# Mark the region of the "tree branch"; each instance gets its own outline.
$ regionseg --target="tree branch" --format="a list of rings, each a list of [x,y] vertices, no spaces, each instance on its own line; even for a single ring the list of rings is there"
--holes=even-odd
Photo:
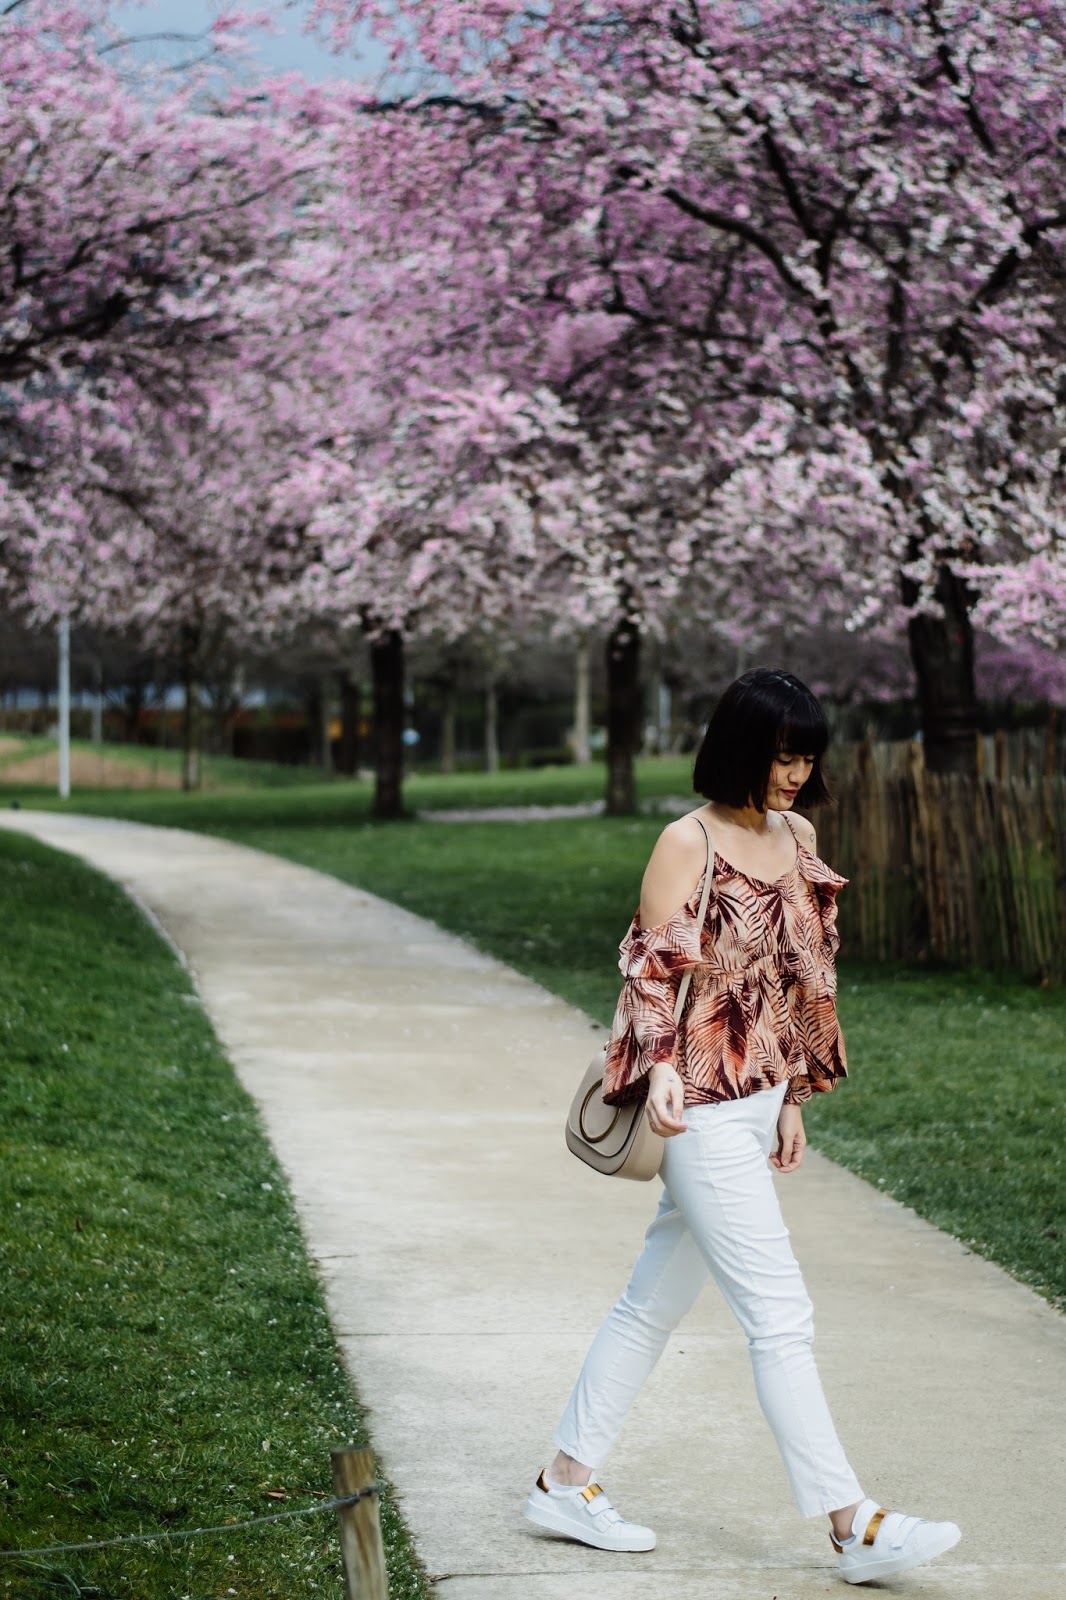
[[[99,46],[97,53],[101,55],[114,50],[149,42],[170,41],[186,43],[200,43],[211,37],[207,31],[196,33],[161,32],[125,37]]]
[[[419,99],[374,100],[360,107],[361,114],[376,115],[398,112],[409,114],[425,110],[452,109],[467,111],[486,121],[501,121],[504,114],[504,106],[482,101],[468,100],[456,95],[440,93]]]
[[[937,40],[937,55],[945,75],[954,88],[959,88],[962,83],[962,77],[951,54],[947,33],[941,20],[937,0],[925,0],[924,7],[930,28]],[[963,98],[968,122],[975,137],[988,155],[996,154],[995,143],[977,107],[971,91],[966,89]]]
[[[991,301],[1010,280],[1020,265],[1023,258],[1013,245],[1006,253],[990,274],[985,283],[972,297],[970,309],[975,310]],[[1022,229],[1022,242],[1030,247],[1036,243],[1043,233],[1066,227],[1066,208],[1040,219],[1035,219]]]
[[[743,219],[737,218],[693,200],[672,185],[663,191],[664,197],[685,214],[711,227],[746,241],[771,262],[783,282],[805,301],[811,298],[809,290],[793,273],[781,251],[773,241],[757,227]]]
[[[780,147],[769,128],[764,125],[762,144],[771,170],[775,175],[788,203],[804,234],[808,239],[821,241],[821,237]]]

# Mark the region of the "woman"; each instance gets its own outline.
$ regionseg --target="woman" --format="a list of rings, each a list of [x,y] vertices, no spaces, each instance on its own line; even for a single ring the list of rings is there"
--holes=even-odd
[[[777,1442],[801,1517],[828,1514],[840,1572],[855,1584],[901,1573],[947,1550],[961,1538],[958,1526],[886,1510],[864,1494],[838,1440],[812,1355],[813,1311],[783,1223],[769,1165],[784,1175],[799,1168],[805,1145],[801,1105],[847,1076],[845,1050],[835,1012],[836,894],[847,881],[818,858],[814,828],[791,808],[829,802],[821,766],[830,733],[814,694],[789,673],[756,668],[725,691],[706,730],[694,767],[694,788],[708,803],[664,828],[645,871],[638,912],[620,948],[624,981],[607,1050],[603,1094],[609,1105],[647,1094],[650,1126],[664,1137],[663,1194],[627,1287],[593,1341],[553,1441],[559,1452],[532,1490],[524,1512],[533,1522],[601,1549],[635,1551],[654,1548],[653,1530],[624,1520],[592,1478],[676,1325],[712,1275],[748,1338],[758,1398]],[[703,929],[695,926],[710,843],[714,845],[711,890]],[[689,967],[694,972],[680,1026],[672,1017],[680,976]]]

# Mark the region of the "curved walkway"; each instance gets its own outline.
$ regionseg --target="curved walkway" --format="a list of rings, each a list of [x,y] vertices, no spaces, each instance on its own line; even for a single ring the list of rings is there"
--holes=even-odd
[[[845,1592],[822,1521],[798,1518],[774,1444],[756,1406],[745,1344],[711,1288],[676,1333],[604,1470],[608,1490],[628,1514],[658,1527],[659,1547],[645,1556],[603,1554],[536,1531],[518,1515],[592,1333],[622,1286],[658,1197],[658,1186],[609,1182],[589,1173],[565,1151],[560,1124],[572,1089],[602,1029],[528,980],[408,912],[304,867],[206,836],[77,816],[3,812],[0,821],[85,858],[129,887],[186,957],[205,1004],[286,1168],[307,1239],[325,1282],[335,1329],[418,1547],[445,1600],[806,1600]],[[938,1563],[875,1589],[918,1596],[1059,1600],[1065,1594],[1063,1397],[1066,1393],[1066,1321],[1027,1289],[845,1170],[810,1151],[799,1173],[776,1180],[817,1313],[818,1362],[842,1438],[867,1492],[890,1506],[958,1520],[964,1541]]]

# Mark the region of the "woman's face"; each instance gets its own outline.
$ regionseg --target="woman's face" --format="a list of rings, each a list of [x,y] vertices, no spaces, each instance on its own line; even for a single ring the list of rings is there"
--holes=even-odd
[[[815,757],[795,754],[787,749],[781,749],[777,754],[772,764],[768,783],[766,804],[768,809],[787,810],[794,803],[797,793],[807,781],[815,764]]]

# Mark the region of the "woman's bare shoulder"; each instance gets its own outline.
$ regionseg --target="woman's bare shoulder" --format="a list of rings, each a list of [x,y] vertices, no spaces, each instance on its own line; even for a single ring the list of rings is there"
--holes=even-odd
[[[641,925],[645,928],[655,927],[670,920],[688,901],[701,878],[707,859],[706,832],[694,812],[668,823],[660,833],[648,862],[642,882],[640,905]]]
[[[817,843],[816,830],[808,818],[791,810],[788,816],[794,832],[801,841],[813,854],[817,854]]]

